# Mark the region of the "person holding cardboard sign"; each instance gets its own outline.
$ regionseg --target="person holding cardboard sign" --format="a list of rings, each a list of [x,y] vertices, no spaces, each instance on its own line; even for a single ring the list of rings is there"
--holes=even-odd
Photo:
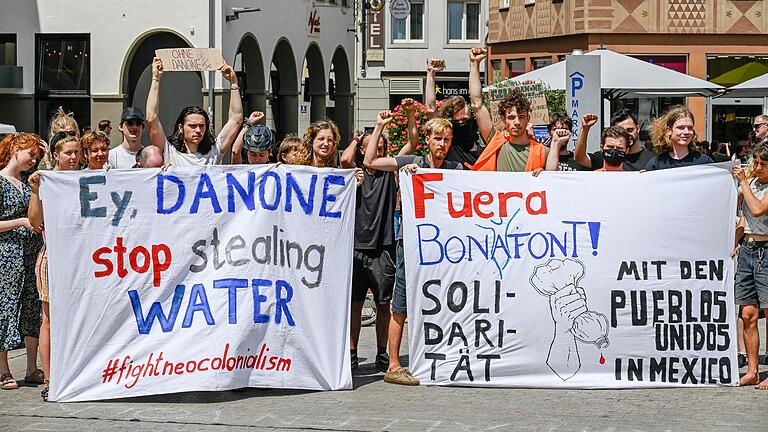
[[[152,80],[147,101],[146,118],[152,144],[164,154],[165,163],[174,166],[195,166],[220,164],[223,155],[232,143],[240,129],[243,118],[242,102],[240,97],[237,77],[231,66],[225,64],[218,69],[226,80],[230,82],[232,94],[230,100],[228,120],[221,130],[218,136],[214,138],[208,114],[204,109],[198,106],[192,106],[184,108],[179,115],[174,125],[172,134],[166,137],[158,116],[160,99],[160,81],[163,75],[163,64],[161,58],[155,57],[152,66]]]

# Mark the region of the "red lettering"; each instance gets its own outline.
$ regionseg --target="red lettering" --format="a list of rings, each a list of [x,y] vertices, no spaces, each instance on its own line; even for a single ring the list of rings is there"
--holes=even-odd
[[[117,255],[117,274],[120,278],[124,278],[127,274],[127,271],[125,267],[124,258],[124,254],[127,249],[123,245],[123,237],[117,237],[115,246],[113,250]]]
[[[481,210],[480,207],[482,205],[490,205],[493,201],[493,195],[488,192],[481,192],[474,196],[473,202],[473,206],[476,214],[483,218],[492,218],[494,215],[493,211],[487,213]],[[468,198],[465,194],[465,202]]]
[[[463,206],[460,211],[456,211],[453,205],[453,193],[449,191],[447,195],[448,199],[448,209],[449,213],[452,218],[465,217],[472,217],[472,211],[471,202],[472,200],[470,192],[463,192]]]
[[[138,273],[145,273],[149,269],[150,263],[150,256],[149,252],[144,246],[138,246],[132,250],[129,255],[129,260],[130,266],[132,270]],[[141,266],[138,265],[137,258],[139,254],[143,255],[143,262]]]
[[[511,198],[518,198],[522,199],[524,195],[520,192],[506,192],[502,193],[499,193],[499,215],[502,219],[508,216],[507,205],[507,201]]]
[[[424,183],[432,181],[443,181],[443,173],[428,173],[426,174],[416,174],[412,176],[412,182],[414,194],[414,202],[415,218],[418,219],[425,218],[425,200],[434,199],[434,193],[430,192],[426,194],[425,190]]]
[[[160,286],[160,273],[168,269],[170,266],[172,259],[172,255],[169,247],[163,243],[158,245],[152,245],[153,276],[153,284],[156,288]],[[160,252],[163,252],[164,259],[161,263],[160,259]]]
[[[548,212],[547,207],[546,194],[545,190],[540,192],[533,192],[527,196],[526,201],[526,210],[530,215],[534,215],[547,214]],[[532,209],[531,202],[533,198],[539,198],[539,206],[538,210]]]
[[[103,247],[98,249],[93,253],[92,258],[95,264],[104,265],[104,270],[94,272],[95,277],[99,278],[107,276],[111,274],[113,270],[113,266],[110,260],[102,258],[102,254],[107,254],[111,252],[111,249],[107,247]]]

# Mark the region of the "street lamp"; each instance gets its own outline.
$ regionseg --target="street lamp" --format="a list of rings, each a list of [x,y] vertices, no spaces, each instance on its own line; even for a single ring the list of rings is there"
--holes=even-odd
[[[239,19],[239,15],[243,13],[256,12],[262,11],[260,8],[250,7],[231,7],[232,14],[225,16],[226,22],[234,21]]]

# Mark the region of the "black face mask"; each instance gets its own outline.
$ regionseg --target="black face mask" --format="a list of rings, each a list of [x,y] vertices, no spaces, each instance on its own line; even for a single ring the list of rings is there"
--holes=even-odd
[[[626,152],[613,148],[609,149],[603,149],[602,153],[605,163],[612,166],[618,166],[625,162],[626,158]]]
[[[452,145],[459,145],[466,148],[471,148],[474,146],[477,136],[476,122],[473,116],[463,122],[459,122],[455,120],[451,120],[452,128]]]

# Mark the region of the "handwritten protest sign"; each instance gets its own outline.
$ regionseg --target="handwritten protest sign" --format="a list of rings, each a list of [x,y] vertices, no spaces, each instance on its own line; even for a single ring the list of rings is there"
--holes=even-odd
[[[221,51],[217,48],[174,48],[170,49],[157,49],[154,54],[162,60],[164,71],[199,71],[216,70],[225,64]]]
[[[42,181],[49,262],[52,343],[51,401],[78,401],[199,390],[224,390],[248,386],[308,389],[344,389],[352,386],[349,362],[348,334],[355,195],[355,180],[351,171],[266,165],[260,166],[177,168],[164,173],[159,170],[61,173],[47,170]]]
[[[712,165],[644,173],[544,173],[534,178],[528,173],[465,173],[448,170],[421,170],[412,176],[401,172],[411,371],[422,383],[444,385],[598,388],[737,385],[735,310],[733,293],[734,265],[730,256],[737,196],[729,171]]]
[[[549,123],[549,116],[545,93],[548,89],[544,83],[533,81],[527,81],[523,82],[512,80],[506,80],[484,89],[484,92],[489,100],[491,113],[493,122],[498,130],[502,130],[502,120],[498,114],[498,104],[515,88],[520,89],[523,94],[531,103],[530,122],[534,125],[545,125]]]

